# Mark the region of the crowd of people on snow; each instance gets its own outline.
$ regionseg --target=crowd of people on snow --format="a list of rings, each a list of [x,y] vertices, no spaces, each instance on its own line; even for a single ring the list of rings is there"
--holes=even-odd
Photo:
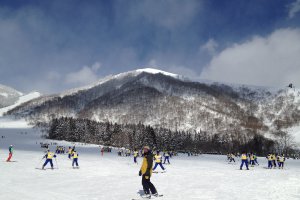
[[[117,149],[118,156],[130,157],[133,156],[133,162],[138,165],[138,156],[143,158],[141,167],[139,173],[140,176],[142,176],[142,184],[144,192],[144,196],[148,198],[152,196],[160,196],[157,192],[155,187],[150,180],[152,173],[156,173],[160,172],[162,173],[166,172],[165,164],[170,164],[170,158],[179,154],[177,152],[171,151],[166,150],[162,151],[156,149],[152,149],[148,146],[145,146],[141,149],[132,149],[121,148]],[[53,160],[55,160],[57,169],[57,163],[56,158],[58,154],[67,154],[66,159],[70,159],[72,162],[72,168],[79,168],[78,159],[79,155],[75,149],[75,145],[74,147],[69,146],[66,151],[66,147],[57,145],[54,153],[49,148],[50,144],[46,143],[40,143],[42,148],[46,148],[45,153],[41,161],[45,159],[44,163],[41,169],[44,170],[47,165],[50,164],[51,169],[54,169],[54,165]],[[249,166],[252,167],[259,165],[257,154],[252,152],[248,153],[244,152],[242,153],[227,153],[227,159],[228,163],[237,163],[240,159],[240,170],[242,170],[244,166],[249,170]],[[267,169],[284,169],[286,159],[292,158],[293,159],[299,159],[299,154],[284,155],[284,154],[269,153],[265,157],[267,161]],[[13,145],[10,145],[8,149],[9,153],[8,157],[6,161],[10,163],[14,152]],[[103,157],[104,152],[111,152],[113,148],[104,146],[100,146],[100,152]],[[183,152],[189,156],[199,155],[199,153],[193,152]],[[155,171],[158,167],[163,171]]]
[[[249,170],[249,165],[252,167],[256,166],[254,165],[259,165],[256,154],[251,152],[251,153],[246,154],[248,153],[245,152],[241,154],[237,153],[228,153],[227,155],[227,159],[228,163],[235,163],[236,161],[236,159],[240,159],[241,161],[240,169],[242,170],[244,165],[245,165],[247,170]],[[284,164],[286,160],[287,159],[291,157],[287,156],[287,157],[283,154],[270,153],[265,157],[267,160],[268,164],[267,168],[270,169],[274,169],[278,167],[279,169],[283,169],[284,168]],[[291,158],[296,159],[297,159],[295,155]]]

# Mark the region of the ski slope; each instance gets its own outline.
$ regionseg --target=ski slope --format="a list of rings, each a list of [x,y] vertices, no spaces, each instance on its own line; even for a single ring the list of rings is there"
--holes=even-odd
[[[67,159],[67,155],[58,155],[56,169],[39,170],[34,168],[41,167],[43,163],[41,159],[44,153],[39,144],[41,142],[56,142],[60,145],[68,146],[73,144],[64,141],[60,142],[42,139],[40,132],[29,128],[25,129],[7,129],[1,128],[0,133],[0,170],[1,175],[0,188],[0,199],[11,200],[85,200],[128,200],[139,197],[138,193],[142,191],[141,179],[138,175],[141,158],[138,159],[139,165],[134,165],[132,157],[118,157],[116,151],[101,156],[99,146],[93,145],[76,144],[76,148],[79,155],[79,161],[80,169],[72,169],[71,161]],[[153,174],[152,181],[160,193],[165,195],[158,199],[167,200],[193,200],[198,199],[209,200],[231,200],[235,199],[260,200],[268,199],[273,200],[300,199],[300,160],[287,160],[285,170],[276,169],[268,170],[264,168],[268,162],[263,158],[259,158],[260,166],[241,171],[239,169],[239,164],[228,164],[225,160],[225,156],[203,155],[196,157],[189,157],[184,154],[171,159],[171,165],[166,165],[167,173]],[[8,148],[10,144],[14,145],[15,152],[11,163],[4,162],[8,155]],[[54,150],[55,146],[49,147]]]
[[[27,102],[33,99],[40,97],[42,95],[38,92],[32,92],[28,94],[20,97],[16,103],[10,106],[4,107],[5,108],[0,108],[0,117],[4,115],[7,111],[11,110],[16,107],[22,104],[23,103]]]

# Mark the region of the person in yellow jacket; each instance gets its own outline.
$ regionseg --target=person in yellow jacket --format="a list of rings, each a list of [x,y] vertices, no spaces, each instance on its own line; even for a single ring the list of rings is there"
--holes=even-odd
[[[268,161],[268,169],[272,169],[273,165],[273,158],[272,154],[269,153],[267,157]]]
[[[47,164],[50,163],[51,167],[51,169],[55,169],[53,168],[53,164],[52,159],[57,157],[56,156],[54,153],[50,152],[50,150],[48,150],[47,153],[43,158],[46,158],[46,160],[42,167],[43,170]]]
[[[251,152],[249,156],[250,157],[250,161],[251,167],[254,167],[255,163],[254,162],[254,154]]]
[[[151,198],[150,192],[151,190],[152,195],[157,196],[158,196],[157,190],[156,190],[155,186],[151,183],[150,178],[152,174],[153,160],[153,155],[148,145],[143,148],[144,154],[143,152],[144,157],[143,159],[141,168],[139,172],[139,176],[142,176],[142,183],[143,189],[145,194],[143,196],[147,198]]]
[[[276,160],[276,154],[272,154],[272,159],[274,170],[276,167],[276,162],[277,158]]]
[[[68,152],[68,158],[71,159],[72,154],[73,150],[69,145]]]
[[[242,164],[241,162],[240,169],[241,170],[242,170],[244,163],[246,166],[247,170],[249,170],[248,165],[248,160],[246,152],[244,152],[243,154],[242,152],[241,158]]]
[[[279,164],[279,170],[280,168],[283,169],[285,160],[284,154],[283,153],[280,157],[279,155],[279,161],[278,166]]]
[[[160,166],[162,170],[166,170],[165,169],[162,164],[162,156],[161,156],[159,151],[157,151],[157,153],[154,157],[155,163],[155,167],[154,165],[153,171],[157,168],[158,164]]]
[[[76,167],[79,167],[78,162],[78,156],[79,154],[74,150],[72,154],[73,159],[72,166],[74,169],[74,164],[76,164]]]

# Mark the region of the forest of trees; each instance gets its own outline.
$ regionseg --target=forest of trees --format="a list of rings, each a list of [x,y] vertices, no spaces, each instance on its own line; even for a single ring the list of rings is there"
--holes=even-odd
[[[98,144],[117,147],[123,147],[132,149],[136,148],[140,148],[144,145],[149,145],[153,148],[164,150],[171,150],[187,152],[187,151],[201,153],[223,153],[232,152],[253,151],[260,155],[264,155],[270,152],[276,151],[276,142],[254,133],[247,133],[233,134],[225,133],[213,134],[201,131],[201,132],[172,131],[164,128],[155,128],[141,124],[134,125],[130,124],[123,125],[109,122],[103,123],[85,119],[80,119],[68,117],[54,118],[47,126],[48,136],[51,139],[72,141],[73,142],[78,142]],[[231,137],[238,134],[238,138]]]

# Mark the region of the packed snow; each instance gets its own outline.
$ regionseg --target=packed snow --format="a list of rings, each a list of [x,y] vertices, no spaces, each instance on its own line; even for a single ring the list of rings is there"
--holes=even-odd
[[[55,169],[39,170],[43,163],[44,149],[40,148],[40,143],[53,143],[50,149],[54,151],[56,145],[72,146],[75,144],[63,141],[54,141],[41,138],[40,131],[29,128],[25,129],[2,129],[0,131],[0,158],[4,161],[0,163],[1,178],[0,185],[0,199],[11,200],[19,199],[26,200],[38,200],[42,199],[53,200],[63,199],[69,200],[129,200],[133,198],[140,198],[139,193],[142,193],[141,179],[138,175],[142,157],[138,159],[139,165],[133,164],[133,157],[119,157],[114,149],[112,153],[105,153],[101,156],[99,146],[76,143],[76,149],[79,154],[79,169],[73,169],[67,155],[58,155],[56,161],[54,160]],[[166,173],[153,174],[151,180],[156,187],[159,193],[164,194],[158,199],[167,200],[220,199],[224,200],[241,199],[251,200],[256,199],[284,200],[289,199],[300,199],[300,161],[288,159],[284,170],[274,169],[270,170],[265,169],[267,162],[265,158],[258,158],[260,166],[251,167],[249,171],[239,169],[239,162],[232,164],[227,163],[225,156],[213,155],[204,155],[189,157],[181,153],[170,160],[172,165],[166,165]],[[4,162],[8,155],[8,148],[11,143],[14,147],[13,163]]]

